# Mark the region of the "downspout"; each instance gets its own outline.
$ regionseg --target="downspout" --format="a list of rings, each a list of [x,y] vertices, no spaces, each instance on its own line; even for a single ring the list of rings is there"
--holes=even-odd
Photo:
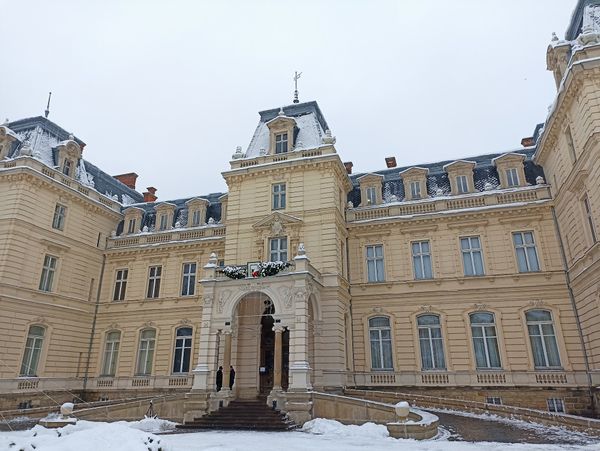
[[[594,410],[594,404],[593,387],[587,349],[581,325],[580,318],[572,288],[569,270],[563,240],[554,206],[551,207],[553,220],[558,238],[561,256],[563,263],[567,287],[571,304],[574,314],[576,320],[577,328],[582,348],[584,361],[588,383],[588,387],[592,410]]]
[[[105,268],[106,260],[106,254],[103,253],[103,257],[97,291],[91,333],[88,347],[88,351],[85,369],[83,384],[83,392],[85,392],[87,388],[91,358],[91,354],[93,343],[93,339],[95,334],[98,310],[99,310],[99,305],[102,285]]]

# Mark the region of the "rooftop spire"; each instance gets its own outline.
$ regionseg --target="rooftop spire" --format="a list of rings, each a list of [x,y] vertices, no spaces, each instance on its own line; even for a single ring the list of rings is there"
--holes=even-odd
[[[52,92],[49,92],[48,100],[47,105],[45,112],[45,118],[48,118],[50,110],[49,111],[50,105],[50,103]]]
[[[298,73],[296,70],[294,77],[293,78],[295,84],[295,88],[294,95],[293,103],[299,103],[298,94],[298,89],[297,82],[300,77],[302,73],[303,72]]]

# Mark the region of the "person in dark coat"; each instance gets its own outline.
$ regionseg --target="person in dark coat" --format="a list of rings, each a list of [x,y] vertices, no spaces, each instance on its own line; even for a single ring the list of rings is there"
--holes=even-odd
[[[217,392],[221,390],[223,381],[223,368],[224,367],[220,366],[216,374],[216,388]]]
[[[235,371],[233,367],[234,366],[230,366],[230,372],[229,387],[231,391],[233,386],[234,385],[235,375]]]

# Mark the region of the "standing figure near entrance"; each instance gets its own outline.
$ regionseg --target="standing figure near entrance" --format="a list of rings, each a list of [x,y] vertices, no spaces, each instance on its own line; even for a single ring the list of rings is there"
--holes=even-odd
[[[235,371],[233,367],[234,366],[230,366],[230,372],[229,387],[231,391],[233,386],[234,385],[235,375]]]
[[[216,390],[217,392],[221,390],[223,381],[223,367],[221,366],[219,366],[219,368],[216,374]]]

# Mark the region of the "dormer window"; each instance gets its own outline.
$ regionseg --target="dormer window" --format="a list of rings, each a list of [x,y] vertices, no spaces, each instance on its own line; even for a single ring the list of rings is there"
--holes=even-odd
[[[167,229],[168,219],[168,215],[166,214],[162,214],[160,217],[160,221],[159,230],[165,230]]]
[[[132,234],[136,232],[136,219],[134,218],[128,220],[128,234]]]
[[[519,180],[518,173],[516,168],[509,168],[506,170],[506,174],[507,186],[510,187],[517,187],[520,185]]]
[[[200,210],[196,210],[193,212],[192,221],[192,226],[199,226],[201,223]]]
[[[376,195],[376,191],[375,187],[368,187],[366,190],[367,200],[367,204],[370,205],[375,205],[377,202]]]
[[[69,159],[65,159],[63,163],[62,172],[63,174],[67,176],[71,176],[72,168],[72,164],[70,160]]]
[[[468,186],[467,177],[463,175],[456,177],[457,192],[460,194],[464,194],[469,192]]]
[[[418,181],[412,181],[411,183],[410,181],[411,198],[414,199],[420,199],[421,197],[421,183]]]
[[[288,152],[288,133],[280,133],[275,135],[275,153],[278,154],[284,153]]]

